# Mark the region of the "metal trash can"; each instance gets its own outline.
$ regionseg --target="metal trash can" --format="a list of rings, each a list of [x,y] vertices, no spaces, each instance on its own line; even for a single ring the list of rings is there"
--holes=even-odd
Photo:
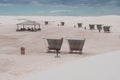
[[[25,48],[23,47],[21,47],[21,55],[25,55]]]

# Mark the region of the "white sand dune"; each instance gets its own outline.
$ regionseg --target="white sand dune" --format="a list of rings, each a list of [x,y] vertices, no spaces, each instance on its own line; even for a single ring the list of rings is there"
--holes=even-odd
[[[40,79],[45,80],[120,80],[120,51],[115,51],[117,52],[113,52],[102,55],[90,57],[75,61],[70,62],[68,63],[64,63],[58,67],[57,68],[42,72],[38,73],[35,73],[23,78],[17,79],[20,80],[42,80]]]
[[[97,61],[97,57],[93,59],[93,58],[88,59],[84,57],[86,57],[100,55],[106,54],[107,52],[118,51],[120,50],[120,25],[119,20],[120,22],[120,16],[116,16],[110,15],[112,16],[108,16],[88,17],[83,17],[77,16],[79,17],[69,16],[63,16],[65,17],[59,16],[0,16],[0,80],[15,80],[21,77],[25,76],[39,72],[41,74],[50,69],[60,65],[66,62],[71,62],[75,60],[80,60],[80,65],[84,63],[86,61],[91,62],[93,62],[88,60],[94,59],[93,60],[93,61]],[[46,53],[47,48],[45,42],[44,37],[46,37],[47,36],[57,36],[62,37],[64,38],[63,44],[61,50],[61,55],[60,53],[61,58],[55,58],[53,57],[57,55],[54,53],[49,53],[51,54]],[[82,55],[76,54],[69,54],[69,46],[65,38],[72,37],[86,38],[85,44],[83,49],[83,53]],[[21,32],[16,32],[16,28],[17,28],[16,24],[27,20],[32,20],[37,22],[41,24],[41,29],[43,30],[36,32],[27,32],[29,31]],[[98,30],[96,30],[90,31],[88,25],[91,24],[100,24],[113,26],[111,28],[111,33],[104,33],[103,31],[99,33]],[[25,47],[26,51],[26,55],[20,55],[20,47]],[[77,23],[83,23],[83,28],[74,28],[74,25],[77,25]],[[65,23],[65,26],[59,26],[58,28],[58,24],[62,21],[66,22]],[[44,21],[49,21],[49,25],[44,25]],[[98,66],[96,65],[97,68],[103,68],[103,66]],[[88,27],[85,31],[84,27]],[[103,63],[105,58],[104,57],[102,61]],[[108,54],[104,56],[109,56],[109,52]],[[87,63],[83,65],[89,65]],[[119,56],[116,56],[116,60],[117,58]],[[111,52],[110,55],[112,55]],[[92,67],[95,65],[91,66]],[[115,73],[110,73],[113,74]]]

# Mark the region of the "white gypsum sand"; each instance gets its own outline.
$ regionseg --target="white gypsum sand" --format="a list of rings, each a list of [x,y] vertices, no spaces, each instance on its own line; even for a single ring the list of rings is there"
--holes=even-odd
[[[120,51],[115,51],[117,52],[112,52],[97,56],[88,57],[83,59],[69,62],[65,63],[64,63],[61,65],[53,69],[50,69],[50,70],[37,73],[32,74],[26,77],[23,77],[17,80],[41,80],[39,79],[46,80],[81,80],[79,79],[86,80],[111,80],[116,79],[114,80],[119,80],[120,78],[119,73],[120,75],[120,68],[119,70],[120,64],[119,59],[120,61],[119,55],[120,57]]]
[[[85,17],[63,16],[65,17],[57,16],[31,16],[0,16],[0,80],[15,80],[19,78],[20,77],[37,72],[46,71],[61,64],[65,62],[70,62],[74,60],[78,60],[82,58],[91,56],[96,55],[101,55],[107,52],[116,51],[120,50],[120,25],[119,20],[120,22],[120,16],[109,16],[89,17]],[[53,57],[57,55],[54,53],[49,53],[51,54],[46,53],[47,49],[45,40],[43,38],[47,36],[59,36],[64,38],[71,37],[79,37],[86,38],[86,40],[85,44],[83,48],[83,53],[82,55],[76,54],[69,54],[69,46],[66,40],[64,39],[62,47],[60,56],[62,57],[60,58],[55,58]],[[29,31],[21,32],[16,32],[16,28],[17,28],[16,24],[27,20],[30,20],[35,21],[41,24],[41,29],[43,30],[36,32],[27,32]],[[99,33],[98,30],[96,30],[90,31],[88,25],[91,24],[100,24],[113,26],[111,28],[111,33],[104,33],[103,31]],[[77,23],[83,23],[83,27],[85,27],[88,29],[84,30],[84,28],[74,28],[74,25],[77,25]],[[20,47],[25,47],[26,49],[26,55],[20,55]],[[59,26],[58,28],[58,24],[62,21],[66,22],[65,23],[65,26]],[[49,21],[49,24],[45,26],[43,21]]]

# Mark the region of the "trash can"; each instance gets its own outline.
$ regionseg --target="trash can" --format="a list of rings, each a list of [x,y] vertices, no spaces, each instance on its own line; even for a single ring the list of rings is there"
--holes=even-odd
[[[21,55],[25,55],[25,48],[23,47],[21,47]]]

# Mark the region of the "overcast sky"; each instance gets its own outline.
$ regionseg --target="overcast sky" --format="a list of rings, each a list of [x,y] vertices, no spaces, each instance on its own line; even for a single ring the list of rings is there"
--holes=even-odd
[[[15,5],[19,5],[17,4],[22,5],[57,5],[72,6],[92,6],[90,7],[95,6],[111,6],[120,7],[120,0],[0,0],[0,5],[8,5],[6,4],[10,5],[8,4]]]

